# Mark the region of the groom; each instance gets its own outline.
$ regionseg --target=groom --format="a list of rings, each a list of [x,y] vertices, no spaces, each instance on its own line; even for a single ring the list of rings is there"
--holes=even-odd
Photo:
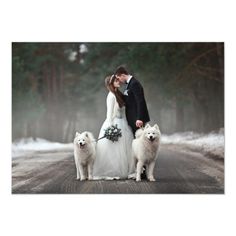
[[[124,97],[126,108],[126,117],[129,125],[132,129],[134,136],[137,129],[145,126],[145,123],[150,121],[149,113],[148,112],[146,102],[145,100],[143,88],[139,81],[137,80],[131,75],[128,72],[123,66],[119,66],[121,67],[118,67],[114,74],[119,80],[121,83],[125,83],[127,84],[126,89],[124,92]],[[145,179],[145,174],[143,176]]]

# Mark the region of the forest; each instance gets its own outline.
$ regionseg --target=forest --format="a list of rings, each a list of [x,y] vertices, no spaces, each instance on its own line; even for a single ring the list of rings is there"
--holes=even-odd
[[[162,43],[158,42],[132,43],[93,43],[89,42],[73,43],[44,43],[34,42],[30,43],[12,42],[12,140],[28,137],[38,137],[57,142],[72,142],[75,132],[87,130],[93,132],[96,137],[106,115],[106,100],[107,90],[104,85],[104,80],[107,75],[111,75],[119,65],[124,65],[132,75],[140,81],[143,86],[152,124],[158,123],[162,133],[169,134],[177,132],[193,131],[203,133],[217,131],[224,126],[224,43],[219,42],[195,43]]]

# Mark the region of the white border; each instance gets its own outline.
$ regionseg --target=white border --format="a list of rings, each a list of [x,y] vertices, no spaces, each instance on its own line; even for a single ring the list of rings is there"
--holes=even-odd
[[[236,79],[235,70],[235,42],[234,29],[235,15],[233,1],[206,1],[201,0],[192,2],[186,0],[176,1],[123,1],[95,1],[87,0],[82,2],[74,1],[23,1],[8,1],[1,5],[1,48],[0,52],[1,60],[1,89],[0,93],[1,121],[1,132],[0,183],[1,235],[80,235],[149,235],[153,234],[162,235],[235,235],[235,227],[230,213],[235,211],[235,153],[234,148],[235,144],[235,83]],[[226,94],[225,98],[226,114],[226,195],[220,195],[11,195],[11,153],[10,149],[11,141],[11,41],[73,41],[114,42],[133,41],[140,42],[147,41],[152,42],[225,41],[226,68]]]

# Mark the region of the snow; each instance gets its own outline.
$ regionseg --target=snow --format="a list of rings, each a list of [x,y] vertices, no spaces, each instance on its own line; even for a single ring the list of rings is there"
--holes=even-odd
[[[33,138],[24,138],[12,143],[12,157],[14,158],[26,155],[27,154],[31,154],[35,153],[39,151],[43,152],[46,151],[73,151],[73,145],[72,143],[62,144],[64,143],[51,142],[47,140],[39,138],[36,138],[36,140],[33,140]]]
[[[190,149],[194,151],[199,151],[204,153],[204,154],[220,158],[224,158],[224,130],[222,127],[219,132],[213,132],[206,134],[197,133],[193,132],[189,132],[175,133],[171,135],[167,135],[163,134],[161,138],[161,143],[164,144],[169,144],[181,146],[181,147]]]
[[[175,133],[171,135],[162,134],[161,140],[161,144],[166,145],[174,145],[180,147],[184,149],[189,149],[193,151],[201,152],[207,155],[213,156],[219,158],[224,158],[224,129],[222,129],[218,132],[212,132],[208,134],[204,134],[193,132],[189,132]],[[14,158],[38,152],[51,151],[57,152],[58,151],[73,151],[73,143],[62,144],[64,143],[51,142],[47,140],[39,138],[35,140],[31,138],[24,138],[12,143],[12,157]]]

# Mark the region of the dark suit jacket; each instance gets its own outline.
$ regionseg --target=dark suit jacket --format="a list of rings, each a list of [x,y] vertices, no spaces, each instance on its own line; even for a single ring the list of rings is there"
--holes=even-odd
[[[126,108],[126,115],[128,123],[131,127],[133,131],[134,134],[137,129],[136,124],[136,120],[140,120],[144,122],[144,124],[150,120],[149,114],[147,108],[146,102],[145,100],[143,88],[139,81],[132,77],[124,93],[124,97]]]

